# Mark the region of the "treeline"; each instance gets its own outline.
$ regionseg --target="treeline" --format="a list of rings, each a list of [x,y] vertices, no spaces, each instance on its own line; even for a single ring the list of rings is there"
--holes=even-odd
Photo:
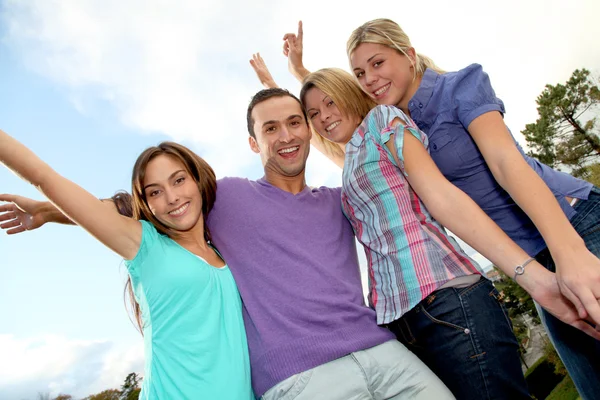
[[[591,75],[590,71],[583,69],[578,69],[573,72],[571,77],[565,84],[547,85],[536,101],[539,118],[535,123],[527,124],[522,132],[531,150],[528,154],[551,167],[564,170],[575,176],[600,186],[600,131],[597,118],[599,114],[600,96],[600,89],[598,85],[598,78]]]
[[[81,400],[138,400],[141,388],[139,386],[142,379],[135,373],[129,373],[125,379],[123,384],[120,389],[108,389],[96,394],[90,395]],[[68,394],[60,394],[56,397],[52,397],[47,393],[38,393],[37,400],[76,400],[74,397]]]

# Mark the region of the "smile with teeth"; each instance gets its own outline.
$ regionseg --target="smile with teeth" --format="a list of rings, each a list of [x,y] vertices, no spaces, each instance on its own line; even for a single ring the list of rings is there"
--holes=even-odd
[[[378,96],[384,93],[388,90],[391,85],[391,83],[388,83],[388,84],[380,88],[373,93],[375,94],[373,95]]]
[[[182,214],[186,211],[189,206],[189,202],[182,205],[182,206],[175,210],[169,212],[167,213],[174,216],[178,216]]]
[[[299,146],[293,146],[295,147],[291,147],[279,150],[278,153],[281,154],[288,154],[293,152],[299,150]]]
[[[330,132],[339,125],[340,125],[341,121],[337,121],[335,122],[334,122],[324,129],[329,133]]]

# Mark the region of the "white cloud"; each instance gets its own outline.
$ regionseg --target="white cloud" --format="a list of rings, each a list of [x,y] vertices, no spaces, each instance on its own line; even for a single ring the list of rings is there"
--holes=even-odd
[[[109,341],[82,341],[55,335],[22,338],[18,338],[13,335],[0,335],[0,352],[3,360],[0,364],[0,399],[33,399],[38,392],[49,393],[54,396],[60,393],[70,394],[77,398],[86,396],[107,389],[120,387],[128,373],[133,372],[143,374],[143,345],[141,341],[130,348],[123,348]]]
[[[244,112],[250,95],[260,88],[256,81],[245,79],[252,74],[247,63],[250,53],[236,52],[244,38],[230,30],[236,24],[222,24],[216,16],[228,14],[227,4],[219,2],[182,1],[175,6],[166,1],[57,1],[36,0],[27,3],[7,1],[5,15],[7,28],[6,42],[20,54],[31,69],[63,85],[72,93],[77,109],[85,111],[85,104],[93,104],[94,99],[110,102],[124,123],[143,132],[162,132],[178,140],[193,140],[196,149],[216,165],[220,175],[242,171],[254,158],[247,147]]]
[[[287,31],[295,31],[297,19],[303,19],[305,24],[305,64],[312,69],[328,66],[347,67],[345,41],[352,30],[366,20],[386,16],[398,21],[409,34],[417,50],[432,57],[442,68],[455,69],[472,62],[481,62],[491,75],[497,90],[508,106],[507,121],[517,136],[526,123],[535,119],[535,99],[545,83],[565,80],[574,68],[585,66],[593,68],[600,63],[600,53],[592,41],[600,35],[600,29],[593,18],[600,10],[595,1],[562,2],[538,0],[524,3],[514,0],[492,7],[473,0],[458,2],[433,2],[423,9],[421,4],[401,2],[385,6],[385,14],[375,7],[366,7],[364,2],[327,2],[308,0],[297,2],[255,1],[251,3],[240,1],[217,2],[185,0],[170,2],[162,0],[34,0],[26,2],[6,0],[3,12],[7,33],[4,39],[22,58],[30,68],[67,87],[77,109],[84,111],[99,99],[112,105],[125,124],[145,132],[163,132],[177,140],[191,140],[196,149],[212,163],[219,175],[246,174],[249,166],[258,167],[258,158],[250,152],[246,143],[245,110],[249,97],[260,88],[247,62],[252,52],[261,51],[281,85],[295,89],[299,88],[286,71],[286,60],[281,54],[281,36]],[[321,184],[338,175],[338,170],[323,159],[313,157],[315,166],[308,174],[312,184]],[[566,15],[576,15],[578,23],[564,27]]]

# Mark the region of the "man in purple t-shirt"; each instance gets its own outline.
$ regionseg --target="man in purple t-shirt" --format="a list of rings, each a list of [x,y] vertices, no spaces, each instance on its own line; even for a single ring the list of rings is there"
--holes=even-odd
[[[218,182],[217,199],[207,221],[215,243],[231,268],[244,303],[244,317],[250,352],[253,386],[256,394],[265,400],[285,398],[304,399],[346,399],[453,398],[450,392],[428,368],[402,345],[387,330],[377,326],[375,312],[364,304],[354,237],[351,226],[342,213],[340,188],[309,188],[305,181],[305,165],[309,153],[311,134],[305,114],[298,99],[283,89],[267,89],[257,93],[250,103],[247,113],[250,148],[261,157],[265,176],[257,181],[238,178],[226,178]]]
[[[239,178],[226,178],[218,181],[216,202],[207,220],[214,241],[232,271],[244,303],[243,312],[249,347],[254,393],[263,399],[334,399],[453,399],[452,394],[420,360],[395,339],[391,332],[376,325],[376,313],[364,304],[353,230],[341,211],[341,190],[323,187],[315,189],[306,186],[305,165],[309,152],[311,135],[305,115],[298,99],[283,89],[268,89],[256,93],[249,106],[247,114],[250,148],[261,156],[265,176],[257,181]],[[31,200],[16,196],[10,199],[24,210],[39,208],[41,215],[20,214],[23,230],[36,228],[45,222],[72,223],[49,203],[39,207],[29,207]],[[35,227],[25,225],[32,218],[43,222]],[[122,196],[114,199],[116,205],[124,203]]]

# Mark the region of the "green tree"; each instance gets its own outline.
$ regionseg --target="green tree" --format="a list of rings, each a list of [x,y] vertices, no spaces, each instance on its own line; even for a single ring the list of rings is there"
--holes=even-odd
[[[593,173],[589,168],[600,163],[600,142],[598,125],[596,118],[599,112],[600,98],[600,90],[597,82],[586,69],[580,69],[574,71],[571,77],[565,84],[547,85],[537,99],[539,117],[535,123],[528,124],[522,132],[531,151],[527,154],[554,168],[566,167],[575,176],[588,180]]]
[[[522,355],[526,352],[524,345],[524,341],[528,336],[528,329],[523,319],[518,317],[523,314],[529,314],[535,324],[540,324],[541,322],[533,301],[531,297],[525,290],[495,266],[494,268],[500,276],[500,281],[493,283],[501,294],[501,299],[506,307],[513,326],[513,332],[519,344],[519,350]]]
[[[585,179],[595,185],[600,187],[600,163],[595,163],[590,165],[586,168],[587,170],[587,175]]]
[[[141,378],[135,373],[131,373],[127,375],[124,383],[121,388],[119,400],[138,400],[140,391],[139,384]]]
[[[115,389],[108,389],[94,395],[90,395],[82,400],[119,400],[120,395],[121,393],[119,390]]]
[[[71,395],[65,394],[59,394],[58,396],[53,399],[54,400],[73,400],[73,397]]]
[[[508,311],[511,320],[515,319],[519,314],[529,313],[534,320],[538,325],[540,322],[539,317],[532,298],[523,288],[496,267],[494,267],[498,272],[501,278],[501,281],[494,284],[503,295],[502,299]]]
[[[554,365],[554,372],[559,375],[563,375],[563,376],[567,375],[567,370],[554,347],[550,341],[546,340],[544,351],[546,358],[550,363]]]

